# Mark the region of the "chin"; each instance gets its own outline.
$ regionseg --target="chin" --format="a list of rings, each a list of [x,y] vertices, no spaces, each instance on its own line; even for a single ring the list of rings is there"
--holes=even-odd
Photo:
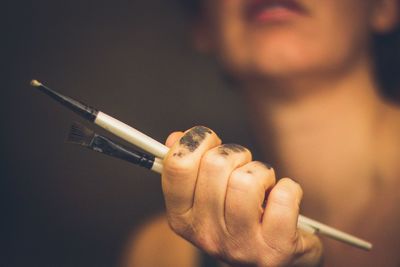
[[[308,55],[303,52],[295,50],[296,51],[279,51],[274,53],[268,52],[263,53],[259,53],[250,57],[249,62],[246,67],[247,71],[243,69],[246,72],[250,74],[252,73],[256,75],[271,79],[280,78],[291,78],[295,76],[303,75],[314,72],[325,66],[323,66],[323,60],[319,60],[315,55]]]
[[[240,47],[237,45],[226,50],[223,59],[223,63],[227,70],[236,77],[245,79],[253,77],[276,80],[277,79],[289,79],[295,77],[308,76],[330,71],[334,65],[339,65],[343,55],[340,55],[338,47],[331,51],[324,46],[317,42],[312,42],[309,40],[303,40],[285,36],[281,38],[274,36],[274,38],[265,38],[261,40],[247,40],[246,44]]]

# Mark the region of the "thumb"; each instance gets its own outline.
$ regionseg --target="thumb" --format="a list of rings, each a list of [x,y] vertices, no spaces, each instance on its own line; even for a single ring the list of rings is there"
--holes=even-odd
[[[171,147],[184,135],[184,133],[180,131],[176,131],[176,132],[171,133],[166,140],[165,145],[166,143],[166,146],[170,148]]]
[[[322,266],[323,264],[322,259],[323,261],[322,253],[323,255],[323,247],[320,239],[314,234],[309,233],[299,229],[298,231],[299,235],[297,250],[298,257],[293,261],[293,266]]]

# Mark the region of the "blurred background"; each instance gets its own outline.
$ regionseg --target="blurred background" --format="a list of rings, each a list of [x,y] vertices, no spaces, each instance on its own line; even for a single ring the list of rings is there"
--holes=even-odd
[[[29,81],[34,78],[63,93],[94,106],[163,142],[170,131],[187,129],[195,125],[205,125],[215,130],[225,142],[236,142],[255,149],[242,106],[235,91],[231,89],[221,80],[218,68],[212,60],[196,54],[191,48],[187,22],[176,1],[152,0],[107,1],[65,0],[19,1],[6,1],[1,44],[2,51],[1,130],[1,241],[0,266],[115,266],[126,243],[137,227],[164,210],[159,176],[135,166],[64,142],[72,121],[81,119],[30,86]]]
[[[146,170],[86,149],[64,143],[72,121],[81,119],[30,86],[29,81],[34,78],[63,93],[94,106],[163,142],[169,133],[175,130],[184,130],[195,125],[205,125],[215,130],[224,141],[243,144],[255,152],[255,158],[260,159],[245,117],[245,111],[237,93],[222,80],[219,69],[211,59],[197,54],[191,49],[188,23],[177,1],[153,0],[132,0],[100,1],[78,0],[7,0],[3,2],[1,46],[2,86],[0,101],[1,117],[0,145],[1,247],[0,266],[116,266],[126,243],[138,227],[164,210],[159,176]],[[389,58],[400,58],[400,50],[380,49],[387,52],[379,57],[378,64],[390,67]],[[380,72],[384,82],[389,84],[398,79],[400,70],[392,67]],[[386,92],[399,99],[399,90],[393,90]]]

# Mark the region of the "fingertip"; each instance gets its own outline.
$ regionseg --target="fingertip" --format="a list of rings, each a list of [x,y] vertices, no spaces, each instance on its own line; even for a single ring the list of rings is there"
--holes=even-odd
[[[289,178],[281,178],[278,182],[276,187],[274,188],[275,190],[275,195],[280,201],[285,202],[288,204],[293,201],[299,206],[303,196],[303,192],[302,188],[300,184]]]
[[[285,178],[280,179],[280,183],[295,195],[299,197],[299,201],[301,201],[303,194],[303,190],[300,184],[296,181],[290,178],[285,177]]]
[[[169,148],[173,146],[184,134],[182,131],[176,131],[172,133],[167,137],[167,138],[165,143],[168,148],[169,146]]]

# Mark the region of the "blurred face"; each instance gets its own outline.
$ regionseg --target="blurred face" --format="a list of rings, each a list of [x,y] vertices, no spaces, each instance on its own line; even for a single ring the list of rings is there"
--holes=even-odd
[[[197,32],[197,42],[200,49],[211,50],[219,59],[228,71],[236,77],[245,79],[250,77],[279,78],[288,76],[293,77],[297,75],[319,75],[335,73],[344,69],[360,59],[368,57],[369,51],[369,39],[372,31],[376,30],[381,31],[387,30],[393,26],[396,14],[393,10],[396,0],[383,1],[375,0],[204,0],[204,8],[203,19]]]

